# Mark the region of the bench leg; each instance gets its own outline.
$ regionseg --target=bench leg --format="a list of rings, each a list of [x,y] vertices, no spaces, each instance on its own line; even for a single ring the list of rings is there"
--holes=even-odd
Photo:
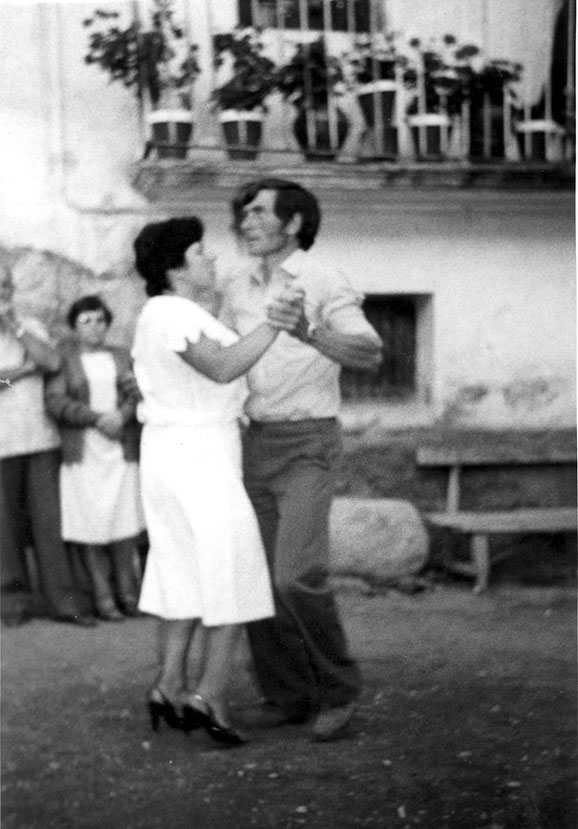
[[[490,567],[490,561],[489,540],[487,535],[474,534],[471,538],[470,546],[471,552],[471,556],[476,575],[476,581],[473,589],[475,593],[480,593],[486,590],[488,586]]]

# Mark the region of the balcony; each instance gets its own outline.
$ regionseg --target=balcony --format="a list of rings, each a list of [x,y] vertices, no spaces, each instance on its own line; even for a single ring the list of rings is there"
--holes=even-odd
[[[207,14],[208,28],[201,54],[204,69],[195,84],[193,116],[180,123],[162,123],[158,112],[142,112],[144,158],[133,166],[133,185],[153,202],[178,201],[199,184],[230,187],[262,175],[292,176],[317,188],[378,190],[390,187],[440,187],[573,188],[574,181],[575,134],[573,89],[574,65],[567,53],[557,69],[554,65],[535,76],[531,92],[523,84],[525,67],[512,61],[489,59],[487,50],[468,42],[459,44],[453,36],[411,39],[389,31],[382,0],[242,0],[238,5],[238,24],[260,27],[261,47],[276,66],[275,89],[267,94],[266,114],[251,104],[236,120],[233,109],[214,109],[216,92],[248,64],[214,61],[223,29],[211,28],[213,16]],[[570,32],[570,18],[557,21],[556,45]],[[152,115],[156,123],[151,127],[145,121]],[[204,0],[208,9],[214,9],[211,0]]]

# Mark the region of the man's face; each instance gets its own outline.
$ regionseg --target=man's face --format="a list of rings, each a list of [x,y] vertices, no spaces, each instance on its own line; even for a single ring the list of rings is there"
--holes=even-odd
[[[276,214],[274,208],[276,197],[276,192],[272,190],[263,190],[258,192],[254,199],[243,208],[243,218],[241,222],[241,232],[249,253],[253,256],[265,256],[282,251],[286,246],[292,237],[286,231],[286,226]]]

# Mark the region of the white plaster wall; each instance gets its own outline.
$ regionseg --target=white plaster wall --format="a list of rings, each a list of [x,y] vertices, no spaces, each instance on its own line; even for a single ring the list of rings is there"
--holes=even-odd
[[[322,194],[325,216],[317,251],[347,271],[361,291],[381,293],[426,293],[435,297],[431,346],[433,406],[418,415],[427,419],[442,417],[464,425],[528,427],[573,426],[575,422],[575,353],[574,243],[571,197],[555,193],[514,194],[453,191],[446,194],[382,191],[377,195],[360,193]],[[133,94],[116,85],[109,85],[100,70],[83,65],[85,33],[80,23],[99,3],[0,5],[0,110],[3,128],[0,132],[0,244],[44,248],[72,258],[100,274],[130,270],[132,238],[151,214],[148,205],[128,186],[127,169],[142,154],[143,132]],[[226,194],[193,205],[207,218],[208,241],[226,258],[236,254],[229,233]],[[200,127],[208,136],[211,116],[205,111]],[[201,28],[210,22],[199,13],[194,22]],[[207,72],[198,91],[211,84]],[[379,417],[396,408],[386,403]],[[400,412],[398,426],[408,413]]]
[[[375,424],[403,425],[409,418],[426,423],[436,418],[468,427],[519,428],[574,427],[576,420],[575,253],[572,193],[444,190],[383,191],[318,192],[325,216],[315,252],[348,273],[357,287],[367,293],[431,294],[433,301],[433,333],[430,343],[433,405],[418,410],[390,405],[366,411],[361,420]],[[201,196],[195,206],[207,220],[207,242],[226,262],[239,254],[229,232],[228,196]]]

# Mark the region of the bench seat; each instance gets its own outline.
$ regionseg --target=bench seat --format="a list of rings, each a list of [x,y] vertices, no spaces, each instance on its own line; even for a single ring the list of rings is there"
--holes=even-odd
[[[432,513],[426,515],[426,520],[437,526],[450,528],[463,533],[481,533],[504,534],[573,532],[577,531],[578,517],[577,509],[566,507],[564,508],[547,508],[519,509],[511,511],[482,512]]]
[[[475,578],[474,591],[479,592],[487,589],[491,563],[489,537],[498,534],[563,534],[570,540],[577,533],[578,515],[575,506],[509,509],[501,511],[464,511],[460,510],[462,471],[473,467],[490,467],[494,468],[532,466],[538,467],[570,465],[576,469],[576,450],[549,450],[538,447],[526,446],[513,452],[503,447],[486,446],[480,447],[418,447],[416,459],[419,468],[445,468],[447,472],[446,505],[445,511],[426,514],[425,519],[430,526],[440,527],[469,536],[469,561],[458,560],[449,550],[444,559],[445,566],[452,571]]]

